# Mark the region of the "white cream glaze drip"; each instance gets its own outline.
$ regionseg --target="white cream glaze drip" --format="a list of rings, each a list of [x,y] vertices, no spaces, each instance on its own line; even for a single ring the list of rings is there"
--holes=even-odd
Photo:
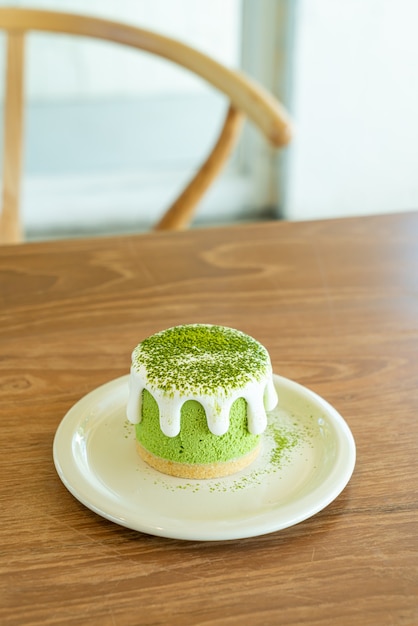
[[[174,437],[179,434],[181,426],[181,409],[184,403],[189,400],[196,400],[202,405],[205,411],[209,430],[214,434],[219,436],[224,434],[229,430],[230,411],[232,404],[239,398],[244,398],[247,403],[247,425],[250,433],[256,435],[260,434],[265,430],[267,423],[266,411],[272,410],[276,406],[278,399],[270,370],[261,381],[251,381],[243,387],[230,391],[226,399],[223,394],[215,395],[191,395],[181,394],[176,391],[169,396],[160,390],[153,387],[148,383],[145,370],[142,366],[139,371],[132,366],[129,381],[129,395],[127,407],[127,417],[132,424],[141,422],[142,392],[145,388],[151,393],[158,405],[160,418],[160,428],[167,437]]]

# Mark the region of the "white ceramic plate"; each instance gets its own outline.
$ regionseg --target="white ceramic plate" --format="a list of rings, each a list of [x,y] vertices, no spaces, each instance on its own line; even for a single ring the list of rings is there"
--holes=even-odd
[[[278,376],[274,377],[280,406],[269,414],[269,427],[263,438],[263,451],[250,467],[231,477],[202,481],[179,479],[163,475],[147,466],[136,453],[134,427],[126,421],[125,410],[128,394],[128,375],[99,387],[78,401],[65,416],[58,428],[54,440],[53,453],[56,469],[65,486],[82,503],[103,517],[128,528],[159,536],[191,540],[229,540],[265,534],[294,525],[317,513],[332,502],[348,483],[355,465],[355,443],[347,424],[335,409],[319,396],[299,384]]]

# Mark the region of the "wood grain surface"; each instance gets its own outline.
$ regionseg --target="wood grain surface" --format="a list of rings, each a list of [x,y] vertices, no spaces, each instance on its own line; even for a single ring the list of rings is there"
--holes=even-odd
[[[270,223],[227,228],[0,247],[0,422],[2,445],[0,459],[0,624],[8,626],[62,624],[205,626],[222,625],[401,625],[418,623],[417,461],[418,423],[418,213],[302,223]],[[352,479],[340,496],[319,514],[287,530],[238,541],[190,542],[149,536],[115,525],[85,508],[66,489],[57,476],[52,459],[52,442],[57,427],[67,410],[88,391],[129,371],[131,350],[143,337],[170,325],[194,322],[216,323],[236,327],[256,337],[269,349],[275,372],[308,386],[332,403],[348,422],[357,443],[357,463]]]

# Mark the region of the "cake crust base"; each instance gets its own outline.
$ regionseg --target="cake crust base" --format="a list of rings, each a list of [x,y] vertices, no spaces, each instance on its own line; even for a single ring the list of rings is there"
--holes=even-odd
[[[261,443],[244,456],[228,461],[216,462],[204,464],[195,464],[181,463],[162,458],[155,455],[144,448],[138,440],[136,440],[137,450],[140,456],[148,465],[161,472],[168,475],[182,478],[197,479],[207,479],[223,477],[236,473],[251,464],[258,456],[261,447]]]

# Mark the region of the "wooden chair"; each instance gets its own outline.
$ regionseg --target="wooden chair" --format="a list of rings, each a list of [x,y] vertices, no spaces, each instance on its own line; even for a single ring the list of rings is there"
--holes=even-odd
[[[288,115],[280,103],[264,89],[241,73],[228,69],[208,56],[176,40],[129,25],[92,17],[48,11],[10,8],[0,8],[0,29],[7,32],[6,83],[4,113],[3,184],[2,211],[0,215],[0,243],[14,243],[22,240],[22,226],[19,214],[19,201],[22,171],[24,94],[24,45],[26,33],[30,31],[43,31],[90,37],[118,43],[152,53],[186,68],[202,78],[229,98],[229,107],[221,133],[212,151],[197,173],[178,198],[154,228],[177,230],[184,229],[189,225],[198,202],[221,170],[236,143],[245,117],[249,118],[274,146],[280,147],[288,143],[291,135],[291,127]]]

